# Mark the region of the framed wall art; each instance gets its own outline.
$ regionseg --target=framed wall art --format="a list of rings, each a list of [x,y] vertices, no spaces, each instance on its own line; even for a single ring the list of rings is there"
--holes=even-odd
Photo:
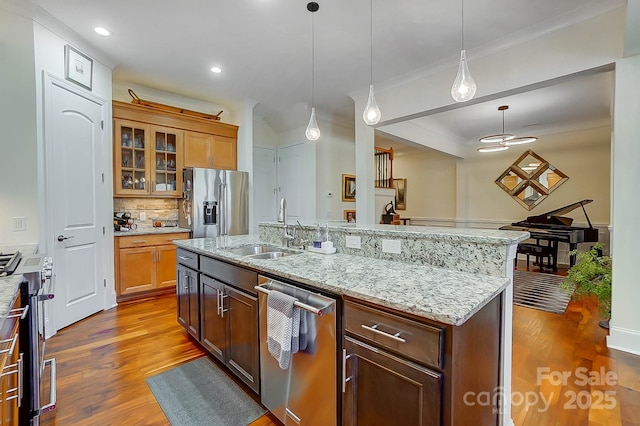
[[[65,79],[75,83],[89,90],[92,90],[92,82],[93,60],[69,45],[65,45]]]
[[[396,210],[406,210],[406,190],[407,178],[394,178],[393,181],[394,188],[396,192],[396,207],[395,205]]]
[[[349,223],[355,223],[356,221],[356,211],[354,210],[344,210],[343,213],[344,220],[345,220]]]
[[[356,190],[356,185],[355,176],[347,174],[342,174],[342,201],[355,202]]]

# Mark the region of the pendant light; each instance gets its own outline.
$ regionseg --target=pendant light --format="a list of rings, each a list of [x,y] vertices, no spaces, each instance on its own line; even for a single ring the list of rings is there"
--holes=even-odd
[[[466,51],[464,48],[464,0],[461,0],[462,5],[461,22],[461,50],[460,61],[457,75],[451,90],[451,94],[454,100],[458,102],[466,102],[473,98],[476,92],[476,84],[471,75],[467,64],[466,55]]]
[[[314,27],[314,23],[313,14],[319,10],[319,4],[315,2],[309,2],[306,9],[312,13],[312,68],[311,77],[312,85],[311,89],[312,94],[311,98],[311,116],[307,128],[305,132],[306,138],[313,141],[319,139],[320,135],[320,130],[317,123],[315,114],[314,83],[314,71],[315,66],[314,62],[315,58]]]
[[[480,142],[485,143],[492,143],[493,145],[484,146],[477,149],[478,152],[494,152],[506,150],[511,146],[529,143],[536,141],[539,138],[530,136],[522,137],[517,137],[513,134],[505,133],[505,124],[504,113],[509,107],[508,105],[498,106],[498,110],[502,112],[502,133],[486,136],[479,139]]]
[[[373,21],[372,0],[370,0],[370,83],[368,99],[363,115],[363,119],[366,124],[371,126],[377,124],[381,118],[381,112],[375,100],[373,82],[373,43],[373,33],[372,29]]]

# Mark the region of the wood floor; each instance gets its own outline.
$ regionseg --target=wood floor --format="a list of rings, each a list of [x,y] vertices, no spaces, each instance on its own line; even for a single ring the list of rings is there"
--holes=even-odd
[[[97,314],[63,330],[47,341],[47,355],[57,359],[57,382],[58,405],[56,411],[41,416],[41,425],[169,425],[146,383],[145,379],[175,366],[205,355],[204,351],[192,341],[177,323],[175,296],[167,296],[120,304],[117,308]],[[609,349],[605,345],[606,330],[598,326],[597,310],[593,300],[571,302],[565,314],[558,315],[521,307],[514,306],[513,387],[514,402],[512,416],[516,426],[563,425],[640,425],[640,357]],[[592,383],[583,385],[584,377],[584,372],[601,371],[609,374],[609,384]],[[279,426],[277,419],[267,415],[255,421],[251,426]],[[556,378],[565,371],[571,374],[564,385]],[[546,410],[540,395],[551,402]]]

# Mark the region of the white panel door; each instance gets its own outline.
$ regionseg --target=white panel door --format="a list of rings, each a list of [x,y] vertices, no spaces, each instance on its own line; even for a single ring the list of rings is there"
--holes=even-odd
[[[258,233],[258,222],[275,221],[277,218],[277,191],[276,168],[275,160],[276,156],[275,148],[254,147],[253,150],[253,194],[254,228],[253,233]]]
[[[308,193],[307,182],[310,178],[312,168],[315,175],[315,167],[311,168],[310,164],[304,144],[299,144],[278,148],[278,162],[277,166],[278,182],[278,207],[279,205],[279,200],[284,197],[287,201],[287,218],[289,223],[295,223],[295,219],[303,219],[312,218],[316,215],[309,216],[306,208],[308,203],[308,196],[315,197],[315,191],[311,194]]]
[[[54,241],[48,246],[53,247],[54,274],[53,291],[55,296],[53,318],[56,331],[103,309],[104,295],[102,259],[104,255],[103,227],[99,222],[104,202],[104,184],[101,171],[103,131],[101,127],[104,106],[91,96],[62,81],[48,80],[45,90],[45,138],[47,192],[47,212],[52,215],[51,227]]]

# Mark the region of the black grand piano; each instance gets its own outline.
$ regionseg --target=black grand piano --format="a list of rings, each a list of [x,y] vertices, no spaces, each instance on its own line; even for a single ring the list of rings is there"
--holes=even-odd
[[[569,243],[569,250],[576,250],[578,243],[586,242],[598,242],[598,229],[593,228],[584,206],[594,200],[586,199],[537,216],[530,216],[525,220],[501,227],[500,229],[507,230],[513,230],[528,231],[533,239],[540,241],[547,241],[547,243],[552,249],[552,266],[555,271],[557,268],[557,262],[558,242]],[[573,222],[572,218],[560,216],[572,211],[580,206],[585,215],[589,227],[579,227],[571,226]],[[573,266],[575,262],[575,256],[570,256],[570,266]]]

